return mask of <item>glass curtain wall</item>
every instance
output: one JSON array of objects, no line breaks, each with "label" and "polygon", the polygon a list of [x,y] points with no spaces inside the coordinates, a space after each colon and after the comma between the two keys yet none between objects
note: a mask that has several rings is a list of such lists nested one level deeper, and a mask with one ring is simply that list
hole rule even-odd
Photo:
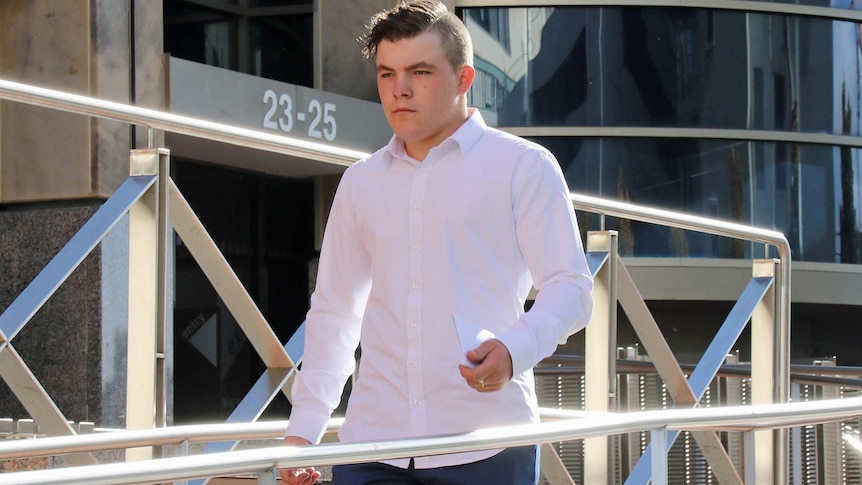
[{"label": "glass curtain wall", "polygon": [[[858,148],[825,142],[751,141],[735,131],[733,138],[697,138],[682,130],[677,137],[673,129],[753,130],[775,132],[859,136],[862,117],[862,35],[859,24],[820,17],[709,9],[644,7],[463,8],[458,10],[473,35],[477,76],[471,92],[471,105],[479,107],[489,124],[527,134],[556,153],[573,191],[780,230],[789,238],[795,260],[862,264],[860,154]],[[622,221],[611,221],[610,228],[620,230],[622,254],[642,256],[761,257],[764,249],[727,240]],[[636,137],[614,137],[612,128],[605,137],[580,137],[578,127],[663,129]],[[597,221],[586,220],[585,227],[597,230]],[[856,8],[847,3],[833,2],[835,7]]]}]

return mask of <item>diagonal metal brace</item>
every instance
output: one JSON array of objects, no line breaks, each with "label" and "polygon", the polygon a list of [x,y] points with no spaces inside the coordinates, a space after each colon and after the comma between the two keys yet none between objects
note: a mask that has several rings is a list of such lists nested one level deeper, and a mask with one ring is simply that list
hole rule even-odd
[{"label": "diagonal metal brace", "polygon": [[4,342],[11,341],[48,299],[80,264],[84,259],[156,180],[156,176],[132,176],[127,179],[66,244],[0,316],[0,349]]},{"label": "diagonal metal brace", "polygon": [[[6,383],[30,415],[47,434],[57,436],[69,436],[77,434],[73,429],[60,410],[11,344],[7,344],[4,348],[0,349],[0,376]],[[64,456],[68,463],[72,465],[92,465],[98,463],[91,453],[76,453]]]},{"label": "diagonal metal brace", "polygon": [[[227,423],[255,422],[280,390],[287,395],[296,372],[296,366],[288,368],[270,368],[266,370],[253,386],[228,418]],[[304,350],[305,324],[304,322],[284,346],[285,351],[293,362],[299,364]],[[237,446],[237,441],[209,442],[200,453],[213,453],[231,451]],[[189,483],[196,485],[203,485],[210,479],[199,479]]]},{"label": "diagonal metal brace", "polygon": [[[690,394],[678,396],[673,395],[676,405],[695,405],[700,400],[751,317],[757,306],[775,281],[773,277],[756,277],[751,279],[698,363],[688,380]],[[720,483],[742,483],[742,479],[731,463],[730,469],[723,465],[716,466],[719,459],[721,463],[729,463],[729,457],[714,432],[708,431],[697,431],[692,434],[711,466]],[[657,451],[650,443],[630,475],[625,484],[647,484],[651,477],[651,455]],[[681,431],[674,430],[667,433],[665,454],[671,447]]]}]

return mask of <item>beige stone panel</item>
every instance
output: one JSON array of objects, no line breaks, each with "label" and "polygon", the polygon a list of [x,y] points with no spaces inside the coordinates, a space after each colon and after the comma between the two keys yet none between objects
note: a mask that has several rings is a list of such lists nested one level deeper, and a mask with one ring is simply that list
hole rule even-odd
[{"label": "beige stone panel", "polygon": [[339,0],[319,0],[315,14],[316,29],[315,88],[373,102],[379,102],[376,86],[374,66],[362,57],[360,44],[357,40],[363,33],[365,24],[372,15],[395,4],[393,0],[366,0],[355,2],[346,2]]},{"label": "beige stone panel", "polygon": [[[135,104],[147,108],[163,110],[167,108],[167,77],[166,73],[168,58],[164,53],[164,37],[163,14],[161,2],[143,2],[139,1],[134,3],[135,9]],[[137,128],[136,147],[141,148],[146,147],[148,141],[146,128]],[[155,132],[153,138],[153,145],[157,147],[164,147],[164,133]]]},{"label": "beige stone panel", "polygon": [[[91,195],[89,118],[3,101],[0,108],[0,202],[61,199]],[[2,0],[0,4],[0,78],[81,94],[89,92],[89,23],[88,2],[84,0]]]},{"label": "beige stone panel", "polygon": [[[92,61],[89,67],[91,79],[88,96],[126,104],[130,103],[130,72],[129,45],[130,31],[129,27],[130,7],[128,0],[94,0],[92,4],[90,16],[90,44],[89,48],[92,53]],[[92,167],[92,195],[107,198],[129,175],[130,128],[128,124],[117,121],[93,118],[91,139],[93,152]]]}]

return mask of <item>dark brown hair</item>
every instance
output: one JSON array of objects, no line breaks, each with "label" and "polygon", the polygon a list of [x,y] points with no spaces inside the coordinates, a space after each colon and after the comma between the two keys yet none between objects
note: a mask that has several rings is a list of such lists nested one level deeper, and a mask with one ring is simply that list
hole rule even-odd
[{"label": "dark brown hair", "polygon": [[444,4],[437,0],[416,0],[411,2],[403,1],[394,7],[374,15],[366,27],[366,33],[357,40],[363,45],[362,53],[366,59],[373,60],[376,56],[378,44],[384,40],[392,42],[399,40],[413,38],[427,31],[437,33],[449,61],[455,71],[465,65],[473,65],[473,52],[471,38],[462,21],[448,10]]}]

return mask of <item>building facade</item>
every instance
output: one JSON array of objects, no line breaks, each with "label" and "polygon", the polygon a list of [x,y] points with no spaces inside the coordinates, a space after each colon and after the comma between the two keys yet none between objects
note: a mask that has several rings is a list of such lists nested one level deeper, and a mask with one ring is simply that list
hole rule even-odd
[{"label": "building facade", "polygon": [[[599,2],[448,0],[474,36],[477,78],[469,96],[490,124],[540,142],[557,155],[572,191],[783,231],[793,248],[792,357],[801,361],[834,356],[839,364],[859,365],[862,276],[860,134],[862,115],[862,14],[851,1],[813,0],[796,3],[715,1],[710,8],[680,2],[674,7]],[[377,104],[373,67],[361,59],[356,39],[369,15],[394,3],[389,0],[208,0],[118,1],[15,0],[0,2],[0,78],[371,152],[391,135]],[[156,143],[171,150],[172,176],[280,338],[286,341],[303,320],[312,286],[317,246],[340,169],[327,164],[268,155],[168,133],[156,136]],[[65,242],[128,175],[128,150],[146,145],[146,130],[2,101],[0,109],[0,303],[4,310]],[[122,427],[124,410],[128,242],[121,223],[16,338],[16,347],[69,419]],[[736,258],[764,257],[764,247],[611,219],[607,226],[620,232],[620,249],[675,352],[694,359],[703,351],[751,272]],[[172,253],[173,302],[170,418],[175,423],[223,421],[264,368],[199,268],[176,237]],[[25,411],[0,381],[0,416],[21,417]],[[599,229],[598,217],[582,213],[582,229]],[[267,412],[285,416],[288,402],[281,396]],[[637,344],[632,332],[620,327],[619,345]],[[565,350],[583,352],[578,337]]]}]

